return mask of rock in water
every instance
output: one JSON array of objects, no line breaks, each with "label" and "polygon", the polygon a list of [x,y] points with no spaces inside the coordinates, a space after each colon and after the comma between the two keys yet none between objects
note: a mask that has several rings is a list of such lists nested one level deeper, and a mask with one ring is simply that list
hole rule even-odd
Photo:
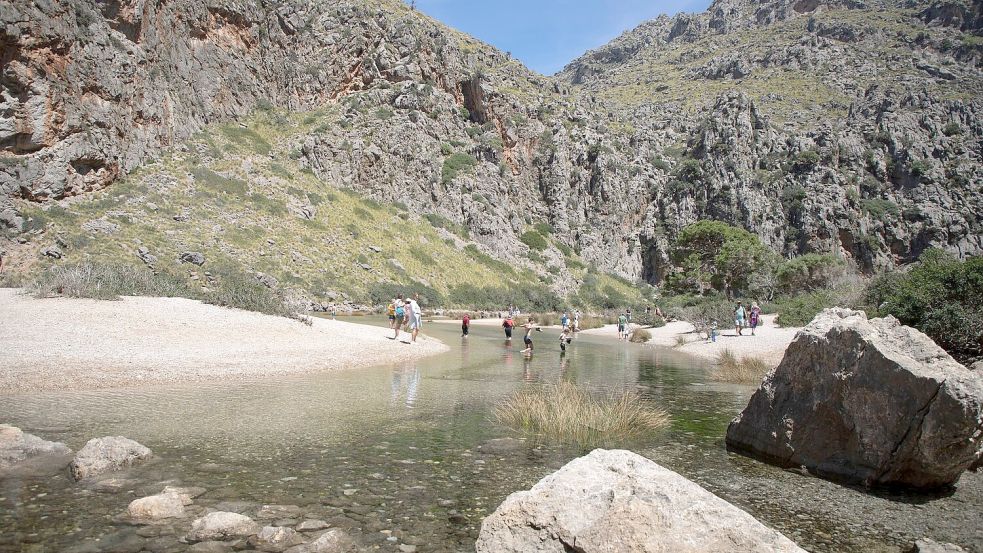
[{"label": "rock in water", "polygon": [[270,553],[279,553],[290,547],[303,543],[303,537],[291,528],[279,526],[264,526],[256,535],[251,537],[248,543],[256,549]]},{"label": "rock in water", "polygon": [[76,455],[70,466],[71,474],[76,481],[99,474],[118,470],[147,459],[153,456],[151,450],[135,441],[123,437],[122,436],[90,439]]},{"label": "rock in water", "polygon": [[64,443],[47,441],[34,435],[22,431],[16,427],[0,423],[0,470],[6,469],[36,457],[63,456],[71,454],[71,450]]},{"label": "rock in water", "polygon": [[875,486],[897,486],[930,490],[954,483],[962,472],[979,460],[983,451],[980,430],[983,419],[983,375],[967,370],[921,332],[902,325],[892,317],[868,320],[864,312],[835,308],[823,311],[795,337],[779,366],[768,374],[742,413],[729,424],[726,441],[729,447],[781,466],[802,466],[820,476]]},{"label": "rock in water", "polygon": [[220,541],[251,536],[259,532],[260,526],[249,517],[237,513],[219,511],[210,513],[193,521],[191,530],[187,536],[188,542],[213,541]]},{"label": "rock in water", "polygon": [[128,505],[127,514],[138,522],[153,522],[167,518],[179,518],[185,516],[185,501],[181,495],[173,491],[167,491],[154,495],[134,500]]},{"label": "rock in water", "polygon": [[586,553],[617,551],[660,552],[803,552],[798,546],[778,532],[765,526],[743,511],[672,471],[629,451],[597,449],[586,456],[573,460],[556,472],[544,478],[529,490],[511,494],[482,524],[476,547],[478,553],[577,552]]},{"label": "rock in water", "polygon": [[927,538],[923,538],[916,541],[911,553],[965,553],[964,549],[956,545],[949,543],[941,543]]}]

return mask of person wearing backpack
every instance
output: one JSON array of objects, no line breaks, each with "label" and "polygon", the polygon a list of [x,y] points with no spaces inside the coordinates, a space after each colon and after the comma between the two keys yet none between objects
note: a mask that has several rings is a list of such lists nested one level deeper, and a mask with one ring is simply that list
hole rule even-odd
[{"label": "person wearing backpack", "polygon": [[403,326],[406,313],[402,294],[399,294],[393,303],[394,323],[394,329],[395,333],[393,339],[398,340],[401,327]]}]

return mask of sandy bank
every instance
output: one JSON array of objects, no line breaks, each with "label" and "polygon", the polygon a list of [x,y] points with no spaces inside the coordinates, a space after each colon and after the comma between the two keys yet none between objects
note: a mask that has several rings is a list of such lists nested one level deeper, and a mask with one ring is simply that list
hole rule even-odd
[{"label": "sandy bank", "polygon": [[421,336],[416,344],[410,345],[388,339],[392,332],[386,328],[315,318],[312,327],[284,318],[209,305],[182,298],[127,297],[118,302],[67,298],[35,299],[14,289],[0,289],[0,394],[35,390],[115,387],[151,383],[263,377],[374,365],[430,355],[449,350],[441,341]]},{"label": "sandy bank", "polygon": [[[657,346],[673,347],[678,351],[713,361],[726,349],[741,357],[756,357],[773,367],[779,363],[786,349],[800,328],[796,327],[780,327],[775,324],[776,315],[762,315],[762,323],[751,337],[749,329],[744,329],[742,336],[737,335],[734,328],[720,329],[716,342],[709,343],[694,331],[694,327],[689,323],[678,321],[669,323],[659,328],[648,329],[653,336],[646,344]],[[607,325],[601,328],[581,331],[584,334],[606,336],[617,339],[617,325]],[[679,336],[686,341],[686,345],[678,346]]]}]

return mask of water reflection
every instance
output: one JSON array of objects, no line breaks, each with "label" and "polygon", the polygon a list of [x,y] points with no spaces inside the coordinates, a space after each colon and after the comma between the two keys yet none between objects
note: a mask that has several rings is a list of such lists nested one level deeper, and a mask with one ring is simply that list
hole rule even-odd
[{"label": "water reflection", "polygon": [[412,409],[416,400],[420,379],[421,378],[419,369],[413,364],[408,364],[394,369],[393,370],[391,389],[391,403],[395,405],[402,403],[407,407]]}]

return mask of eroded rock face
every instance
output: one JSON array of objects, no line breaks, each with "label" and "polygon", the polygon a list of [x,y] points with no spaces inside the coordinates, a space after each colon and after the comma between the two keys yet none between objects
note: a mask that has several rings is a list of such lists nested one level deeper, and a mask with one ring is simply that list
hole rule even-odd
[{"label": "eroded rock face", "polygon": [[804,466],[816,475],[874,486],[899,486],[928,490],[952,484],[983,455],[983,376],[964,368],[920,331],[904,326],[892,317],[868,320],[863,312],[836,308],[825,310],[797,335],[779,366],[769,373],[742,413],[731,422],[726,435],[730,447],[781,466]]},{"label": "eroded rock face", "polygon": [[0,471],[10,468],[35,458],[42,457],[48,459],[55,457],[66,457],[72,452],[64,443],[47,441],[34,435],[22,431],[16,427],[0,423]]},{"label": "eroded rock face", "polygon": [[803,552],[793,542],[757,521],[750,515],[681,476],[643,457],[628,451],[599,449],[569,463],[528,490],[511,494],[483,523],[476,547],[478,553],[577,552],[587,553],[615,551],[658,552]]},{"label": "eroded rock face", "polygon": [[187,538],[189,542],[221,541],[250,536],[259,532],[261,527],[249,517],[237,513],[219,511],[209,513],[193,522]]},{"label": "eroded rock face", "polygon": [[137,442],[121,436],[90,439],[76,455],[69,467],[72,475],[76,481],[96,475],[119,470],[150,458],[152,454],[151,450]]}]

